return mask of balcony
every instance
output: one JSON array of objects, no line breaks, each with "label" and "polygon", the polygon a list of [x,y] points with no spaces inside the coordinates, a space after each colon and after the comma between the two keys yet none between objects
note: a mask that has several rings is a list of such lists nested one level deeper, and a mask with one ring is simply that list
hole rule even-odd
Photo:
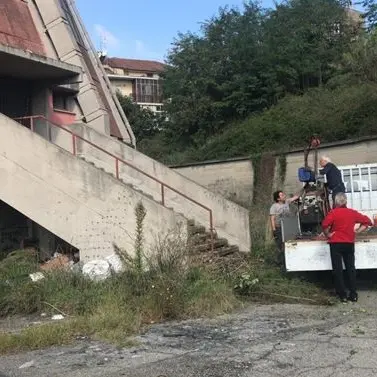
[{"label": "balcony", "polygon": [[37,55],[29,52],[3,45],[0,45],[0,76],[5,77],[16,77],[20,79],[37,80],[48,80],[54,83],[58,83],[72,79],[76,82],[79,80],[82,68],[53,59]]},{"label": "balcony", "polygon": [[157,79],[143,78],[137,78],[134,83],[133,98],[136,103],[141,104],[163,104],[162,85],[162,81]]}]

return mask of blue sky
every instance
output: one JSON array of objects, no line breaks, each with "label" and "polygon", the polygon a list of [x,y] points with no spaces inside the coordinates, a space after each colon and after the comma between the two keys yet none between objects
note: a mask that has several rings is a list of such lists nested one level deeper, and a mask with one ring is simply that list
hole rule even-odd
[{"label": "blue sky", "polygon": [[[228,5],[242,6],[244,0],[136,0],[109,0],[105,1],[85,0],[76,0],[76,4],[95,45],[99,49],[101,45],[101,40],[106,40],[106,46],[109,56],[158,60],[163,60],[171,43],[178,32],[195,31],[199,29],[199,23],[209,18],[216,13],[219,7]],[[265,0],[261,2],[265,6],[271,6],[273,0]]]}]

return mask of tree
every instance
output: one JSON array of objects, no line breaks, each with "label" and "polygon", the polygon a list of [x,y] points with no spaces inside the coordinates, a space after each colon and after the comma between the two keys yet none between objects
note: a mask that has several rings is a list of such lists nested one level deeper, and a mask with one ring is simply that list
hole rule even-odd
[{"label": "tree", "polygon": [[195,143],[200,144],[209,136],[221,130],[228,124],[230,119],[242,118],[254,111],[258,111],[266,107],[270,102],[270,92],[269,85],[263,73],[263,61],[260,51],[260,46],[262,42],[262,27],[264,12],[255,2],[246,3],[243,12],[237,9],[221,8],[218,15],[203,23],[200,36],[192,33],[180,34],[174,42],[168,57],[168,67],[164,76],[164,94],[172,100],[165,106],[172,121],[171,136],[174,142],[184,145]]},{"label": "tree", "polygon": [[195,145],[202,145],[207,138],[225,129],[229,124],[268,109],[287,93],[301,94],[309,88],[323,85],[339,70],[342,55],[349,50],[350,43],[355,33],[346,16],[344,1],[330,0],[288,0],[277,5],[275,10],[266,10],[260,7],[257,2],[251,1],[245,4],[242,10],[235,8],[221,8],[216,16],[203,23],[199,34],[187,33],[178,35],[168,56],[168,67],[164,76],[164,94],[169,100],[166,104],[166,109],[171,121],[171,126],[165,135],[168,141],[179,148]]},{"label": "tree", "polygon": [[361,82],[377,82],[377,68],[376,64],[377,58],[377,30],[373,30],[369,33],[368,33],[354,41],[350,50],[343,58],[343,67],[345,72],[351,74]]},{"label": "tree", "polygon": [[165,113],[155,113],[148,109],[141,108],[133,102],[132,98],[128,96],[124,96],[119,92],[117,92],[118,99],[120,103],[125,114],[126,115],[134,133],[137,143],[145,139],[153,138],[155,136],[167,127],[168,122]]},{"label": "tree", "polygon": [[366,21],[368,31],[369,30],[374,30],[377,25],[377,4],[376,0],[363,0],[356,3],[356,4],[360,5],[364,8],[363,17]]},{"label": "tree", "polygon": [[271,11],[265,26],[265,45],[269,53],[269,67],[275,71],[280,85],[284,91],[292,93],[299,93],[311,87],[321,86],[332,76],[339,65],[343,54],[348,50],[355,31],[345,12],[344,2],[333,0],[291,0],[277,5],[276,9]]}]

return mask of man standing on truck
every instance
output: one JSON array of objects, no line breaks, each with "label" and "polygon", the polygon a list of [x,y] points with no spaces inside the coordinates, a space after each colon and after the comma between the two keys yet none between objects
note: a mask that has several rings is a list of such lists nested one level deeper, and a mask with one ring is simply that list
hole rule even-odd
[{"label": "man standing on truck", "polygon": [[[360,223],[360,227],[356,230],[356,234],[361,232],[373,225],[371,221],[367,216],[363,215],[355,210],[347,208],[347,197],[345,193],[339,193],[335,195],[335,205],[334,210],[330,211],[322,223],[322,227],[325,235],[327,236],[330,247],[332,265],[334,276],[336,292],[342,302],[352,301],[357,303],[358,297],[356,289],[355,249],[355,225]],[[344,262],[348,279],[349,294],[347,297],[343,276],[343,270],[342,259]]]},{"label": "man standing on truck", "polygon": [[279,264],[282,264],[284,259],[283,248],[284,250],[284,245],[282,237],[282,231],[281,229],[282,219],[291,215],[292,214],[290,206],[291,203],[299,199],[300,195],[295,195],[288,199],[286,195],[282,190],[278,190],[273,193],[273,198],[274,202],[270,208],[270,221],[274,239],[277,247],[278,256],[277,259]]},{"label": "man standing on truck", "polygon": [[321,156],[319,163],[322,168],[319,172],[322,175],[326,175],[327,185],[331,192],[332,196],[333,208],[335,208],[334,206],[335,198],[336,194],[341,193],[345,193],[345,186],[343,182],[341,173],[337,166],[331,162],[330,158],[326,156]]}]

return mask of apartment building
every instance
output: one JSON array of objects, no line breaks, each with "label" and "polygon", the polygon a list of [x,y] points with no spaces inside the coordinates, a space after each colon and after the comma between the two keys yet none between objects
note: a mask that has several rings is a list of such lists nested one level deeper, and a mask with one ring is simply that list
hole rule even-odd
[{"label": "apartment building", "polygon": [[132,97],[135,103],[143,108],[147,108],[155,112],[161,111],[163,103],[162,92],[162,83],[161,74],[164,70],[165,66],[163,63],[155,61],[145,60],[126,59],[113,57],[115,58],[105,58],[103,62],[105,70],[112,85],[124,95]]}]

